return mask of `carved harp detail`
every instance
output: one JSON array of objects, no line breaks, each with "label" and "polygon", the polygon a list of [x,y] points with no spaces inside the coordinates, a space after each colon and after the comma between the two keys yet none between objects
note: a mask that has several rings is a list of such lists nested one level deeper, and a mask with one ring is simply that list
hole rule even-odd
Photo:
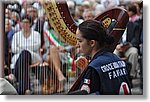
[{"label": "carved harp detail", "polygon": [[[67,6],[66,2],[62,1],[63,0],[58,1],[52,0],[48,0],[44,2],[43,5],[46,12],[46,14],[51,25],[54,29],[63,39],[63,40],[69,44],[74,46],[75,44],[76,46],[76,39],[75,34],[77,26],[76,26],[74,21],[73,23],[73,19],[70,15],[69,12],[69,10],[64,10],[64,6]],[[68,13],[69,16],[65,15],[66,14]],[[71,21],[71,22],[69,21],[70,19]]]},{"label": "carved harp detail", "polygon": [[[69,44],[74,46],[76,43],[76,39],[75,35],[77,27],[77,26],[72,17],[70,14],[67,4],[65,0],[45,0],[43,3],[43,5],[50,23],[54,29],[63,39],[63,40]],[[112,51],[113,51],[122,35],[125,30],[127,24],[129,19],[128,15],[125,9],[119,8],[115,8],[108,10],[104,12],[96,17],[94,19],[102,22],[103,26],[107,29],[105,30],[109,30],[109,34],[110,34],[115,37],[115,43],[110,45],[109,47],[111,52]]]}]

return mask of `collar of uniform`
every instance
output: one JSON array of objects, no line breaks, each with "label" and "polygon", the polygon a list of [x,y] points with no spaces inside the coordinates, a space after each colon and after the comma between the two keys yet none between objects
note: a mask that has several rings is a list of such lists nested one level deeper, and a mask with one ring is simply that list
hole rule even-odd
[{"label": "collar of uniform", "polygon": [[90,62],[93,62],[91,61],[95,59],[106,51],[105,49],[101,49],[103,50],[99,50],[93,57]]}]

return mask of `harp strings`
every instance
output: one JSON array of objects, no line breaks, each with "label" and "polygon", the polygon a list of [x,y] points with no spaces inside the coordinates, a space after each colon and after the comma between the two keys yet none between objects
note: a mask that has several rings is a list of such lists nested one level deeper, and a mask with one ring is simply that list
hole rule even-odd
[{"label": "harp strings", "polygon": [[[76,53],[72,50],[69,52],[64,52],[65,62],[61,61],[64,59],[60,58],[60,69],[66,79],[62,82],[59,81],[59,75],[56,68],[55,64],[55,60],[52,59],[52,60],[48,62],[43,58],[43,53],[42,48],[43,47],[39,48],[39,50],[41,61],[37,61],[34,63],[33,64],[33,59],[37,59],[36,58],[32,52],[36,47],[36,45],[34,45],[34,41],[38,41],[36,42],[41,43],[38,39],[32,36],[32,34],[33,34],[35,30],[33,31],[31,29],[30,35],[32,37],[30,42],[31,46],[27,44],[29,44],[28,40],[24,40],[23,41],[22,36],[19,36],[16,40],[15,38],[14,44],[17,44],[18,41],[20,45],[19,44],[20,48],[23,44],[24,48],[23,49],[19,48],[20,53],[18,54],[23,53],[21,52],[25,50],[29,51],[25,53],[24,58],[25,59],[21,58],[19,62],[18,71],[15,71],[15,68],[17,66],[13,65],[13,67],[14,69],[11,69],[10,72],[12,75],[13,73],[16,78],[16,81],[13,82],[14,87],[19,91],[23,91],[27,89],[31,90],[31,94],[51,94],[67,92],[70,88],[73,83],[73,82],[78,75],[77,70],[75,66],[74,61],[76,57]],[[64,47],[70,44],[66,43],[58,34],[58,39],[56,39],[55,35],[52,35],[53,33],[51,29],[50,28],[49,32],[53,38],[53,40],[57,40],[55,42],[56,45],[53,46],[57,47],[60,46]],[[23,35],[23,30],[22,23],[20,23],[21,27],[19,34],[20,35]],[[9,57],[12,59],[14,55],[10,52],[11,53]],[[14,50],[18,50],[18,48],[14,46]],[[41,29],[39,26],[37,30],[40,31]],[[16,58],[15,56],[15,60],[18,60],[17,56]],[[62,90],[62,85],[63,87],[64,90]],[[42,34],[40,32],[41,36],[42,38]],[[11,65],[11,60],[10,62],[10,67]],[[52,54],[53,56],[53,53],[49,53]],[[18,21],[21,22],[21,21],[22,20]],[[49,36],[48,34],[47,38]],[[29,48],[29,49],[27,48],[28,46]],[[38,13],[41,14],[43,13]],[[32,29],[31,27],[29,28]],[[31,49],[31,53],[30,51]]]}]

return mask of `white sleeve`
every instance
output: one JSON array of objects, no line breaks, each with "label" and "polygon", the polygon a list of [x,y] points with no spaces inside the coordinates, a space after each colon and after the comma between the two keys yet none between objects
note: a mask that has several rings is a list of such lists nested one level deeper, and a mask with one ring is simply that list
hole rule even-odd
[{"label": "white sleeve", "polygon": [[[19,53],[23,50],[19,47],[19,43],[20,39],[18,39],[19,34],[17,33],[15,33],[12,40],[12,44],[11,49],[13,53]],[[20,32],[20,34],[21,34],[21,33]]]}]

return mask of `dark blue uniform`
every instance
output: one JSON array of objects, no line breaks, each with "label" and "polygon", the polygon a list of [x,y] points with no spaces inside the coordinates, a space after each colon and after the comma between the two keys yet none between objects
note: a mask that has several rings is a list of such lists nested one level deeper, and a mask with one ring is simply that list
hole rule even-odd
[{"label": "dark blue uniform", "polygon": [[131,94],[130,83],[129,83],[127,75],[128,73],[126,69],[126,65],[124,61],[123,61],[118,57],[114,54],[109,52],[102,51],[104,52],[98,52],[93,58],[87,68],[85,73],[82,78],[81,85],[80,83],[79,89],[84,90],[85,90],[90,94],[100,94],[104,95],[111,94],[109,95],[117,94],[115,95],[122,94]]}]

